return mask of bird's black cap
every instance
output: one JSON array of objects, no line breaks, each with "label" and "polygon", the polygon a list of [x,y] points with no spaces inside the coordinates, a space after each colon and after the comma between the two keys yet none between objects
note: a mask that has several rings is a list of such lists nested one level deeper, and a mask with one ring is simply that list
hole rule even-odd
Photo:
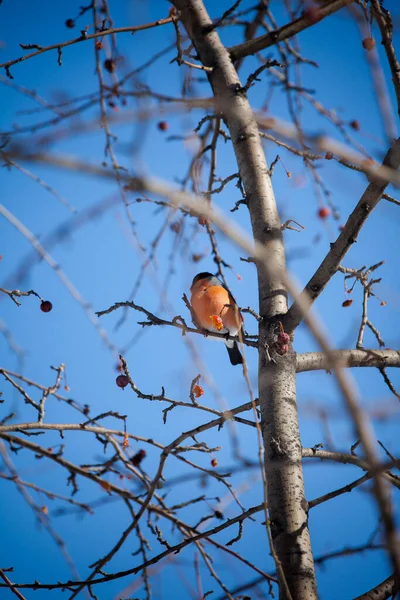
[{"label": "bird's black cap", "polygon": [[215,276],[211,273],[207,272],[201,272],[195,276],[192,282],[192,287],[200,280]]}]

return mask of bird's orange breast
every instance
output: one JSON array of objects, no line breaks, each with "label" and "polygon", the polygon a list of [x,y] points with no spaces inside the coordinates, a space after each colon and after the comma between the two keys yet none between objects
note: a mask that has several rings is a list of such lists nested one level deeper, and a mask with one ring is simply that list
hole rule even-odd
[{"label": "bird's orange breast", "polygon": [[214,330],[213,321],[211,317],[214,315],[221,317],[224,327],[229,330],[234,329],[240,329],[241,325],[241,318],[240,314],[236,308],[234,302],[225,288],[221,286],[208,286],[203,282],[199,281],[192,288],[191,304],[199,325],[208,330]]}]

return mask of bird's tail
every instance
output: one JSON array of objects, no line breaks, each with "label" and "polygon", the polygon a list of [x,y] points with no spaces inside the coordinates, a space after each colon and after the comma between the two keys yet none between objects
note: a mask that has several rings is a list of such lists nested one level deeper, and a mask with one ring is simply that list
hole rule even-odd
[{"label": "bird's tail", "polygon": [[243,364],[243,358],[240,352],[238,347],[237,342],[234,342],[232,348],[227,345],[226,345],[228,352],[231,364],[234,365]]}]

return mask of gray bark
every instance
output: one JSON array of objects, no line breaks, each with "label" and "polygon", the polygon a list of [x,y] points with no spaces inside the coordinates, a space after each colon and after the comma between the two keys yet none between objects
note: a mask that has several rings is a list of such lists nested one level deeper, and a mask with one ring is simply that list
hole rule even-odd
[{"label": "gray bark", "polygon": [[292,350],[283,356],[274,355],[276,362],[270,361],[268,348],[272,348],[277,320],[287,312],[287,292],[282,281],[282,274],[285,269],[285,256],[279,217],[269,174],[255,118],[228,51],[223,45],[201,0],[173,0],[174,5],[180,12],[180,17],[195,47],[202,64],[213,69],[207,73],[216,101],[216,109],[221,113],[230,133],[249,208],[254,239],[264,246],[268,253],[271,268],[268,274],[258,265],[259,311],[262,319],[259,330],[259,392],[268,494],[268,505],[274,549],[278,558],[277,571],[281,571],[280,582],[280,599],[313,600],[317,598],[315,573],[307,520],[307,504],[304,492],[301,449],[296,400],[296,371],[295,354]]},{"label": "gray bark", "polygon": [[[355,349],[353,350],[337,350],[333,351],[334,356],[338,359],[343,367],[375,367],[379,368],[392,367],[400,367],[400,351],[394,350]],[[332,368],[332,364],[327,355],[321,352],[309,352],[296,355],[296,369],[298,373],[303,372],[317,370],[328,370]]]},{"label": "gray bark", "polygon": [[393,575],[392,575],[374,588],[363,594],[353,600],[386,600],[393,596],[393,600],[394,600],[394,595],[396,595],[395,579]]}]

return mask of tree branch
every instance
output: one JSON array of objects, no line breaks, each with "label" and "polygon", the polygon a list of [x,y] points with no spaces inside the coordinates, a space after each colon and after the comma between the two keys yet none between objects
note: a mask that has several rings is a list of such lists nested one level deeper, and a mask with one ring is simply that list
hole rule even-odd
[{"label": "tree branch", "polygon": [[[333,353],[342,366],[351,368],[356,367],[400,367],[400,350],[375,350],[361,349],[359,350],[335,350]],[[329,371],[332,367],[332,363],[325,353],[319,352],[307,352],[309,353],[297,354],[296,359],[296,372],[302,372],[320,370],[324,370]]]},{"label": "tree branch", "polygon": [[28,45],[25,47],[37,48],[37,51],[25,55],[13,60],[0,64],[0,68],[2,67],[6,69],[7,76],[12,79],[9,69],[11,66],[49,51],[57,49],[58,50],[71,45],[92,39],[99,38],[109,35],[120,33],[128,32],[132,34],[137,31],[148,29],[173,22],[172,16],[153,22],[137,26],[133,26],[109,29],[98,31],[92,34],[81,35],[80,37],[64,42],[43,47],[34,44]]},{"label": "tree branch", "polygon": [[392,36],[393,26],[391,16],[388,10],[383,7],[378,0],[371,0],[372,13],[379,27],[382,38],[382,43],[385,49],[392,76],[392,79],[397,101],[397,110],[400,117],[400,66],[395,53]]},{"label": "tree branch", "polygon": [[[283,26],[278,29],[254,39],[232,47],[228,49],[232,59],[234,61],[250,55],[272,46],[297,34],[315,24],[315,21],[306,14],[305,15]],[[318,6],[318,21],[323,19],[355,0],[333,0],[321,6]]]},{"label": "tree branch", "polygon": [[[371,181],[355,208],[349,217],[340,235],[334,243],[318,268],[305,287],[300,297],[310,308],[336,272],[344,257],[357,240],[358,235],[367,219],[380,200],[387,185],[383,180],[376,179]],[[292,305],[283,321],[284,330],[290,333],[293,332],[303,319],[304,312],[299,305],[299,300]],[[383,160],[383,166],[397,170],[400,165],[400,138],[395,141]]]},{"label": "tree branch", "polygon": [[395,597],[396,593],[395,578],[393,574],[384,581],[377,585],[377,586],[354,599],[355,600],[388,600],[391,596]]}]

